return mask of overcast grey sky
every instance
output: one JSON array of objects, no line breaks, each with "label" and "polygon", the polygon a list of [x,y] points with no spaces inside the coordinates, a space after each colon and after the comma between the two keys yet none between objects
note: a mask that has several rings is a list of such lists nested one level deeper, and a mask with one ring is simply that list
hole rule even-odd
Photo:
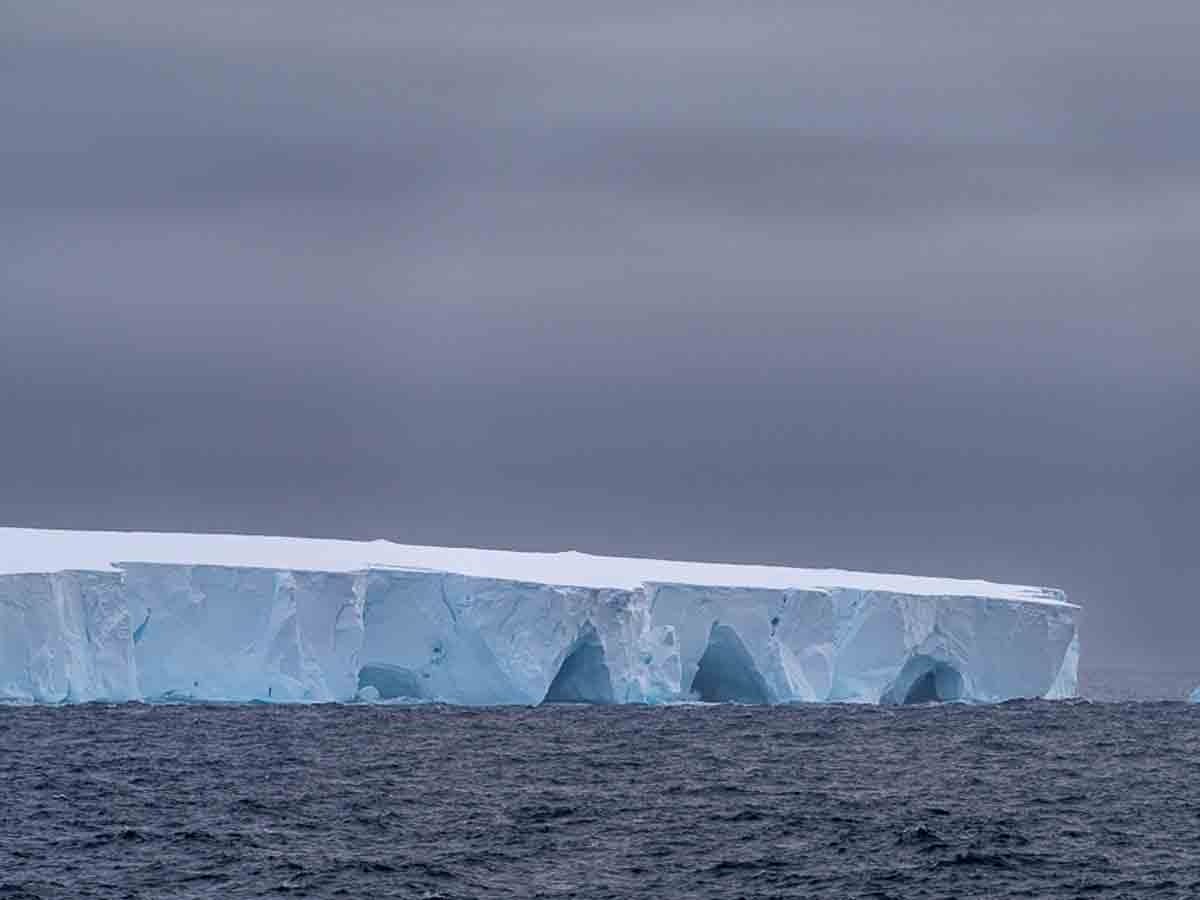
[{"label": "overcast grey sky", "polygon": [[182,2],[9,0],[0,5],[0,523],[18,525],[262,532],[893,570],[1058,585],[1086,606],[1084,663],[1195,664],[1200,628],[1200,3],[1182,2],[644,3]]}]

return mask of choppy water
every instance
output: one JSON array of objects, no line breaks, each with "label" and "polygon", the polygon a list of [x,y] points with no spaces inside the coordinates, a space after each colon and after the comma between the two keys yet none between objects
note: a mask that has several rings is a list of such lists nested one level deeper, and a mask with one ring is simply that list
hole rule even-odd
[{"label": "choppy water", "polygon": [[1200,897],[1200,707],[1176,703],[1019,702],[993,707],[951,706],[893,709],[847,706],[479,709],[381,706],[105,706],[0,708],[0,897],[423,897],[427,898],[946,897]]}]

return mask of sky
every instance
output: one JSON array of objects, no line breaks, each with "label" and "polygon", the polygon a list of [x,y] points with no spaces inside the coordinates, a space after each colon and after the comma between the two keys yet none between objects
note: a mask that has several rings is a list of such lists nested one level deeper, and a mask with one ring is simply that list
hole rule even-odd
[{"label": "sky", "polygon": [[1200,4],[1188,2],[688,2],[351,3],[8,0],[0,19],[0,524],[54,527],[271,533],[908,572],[1059,586],[1083,606],[1083,666],[1195,667],[1200,626],[1200,63]]}]

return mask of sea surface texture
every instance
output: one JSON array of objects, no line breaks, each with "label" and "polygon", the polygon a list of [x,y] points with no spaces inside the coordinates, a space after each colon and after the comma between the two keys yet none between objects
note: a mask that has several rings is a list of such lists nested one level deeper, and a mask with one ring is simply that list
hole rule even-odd
[{"label": "sea surface texture", "polygon": [[99,705],[0,708],[0,898],[227,898],[276,897],[531,898],[1192,898],[1200,896],[1200,707],[1173,702],[1020,701],[992,707],[743,706],[467,708],[366,705]]}]

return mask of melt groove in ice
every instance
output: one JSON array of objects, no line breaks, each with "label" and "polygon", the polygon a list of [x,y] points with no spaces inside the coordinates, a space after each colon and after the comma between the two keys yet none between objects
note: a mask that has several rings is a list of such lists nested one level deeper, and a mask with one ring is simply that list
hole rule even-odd
[{"label": "melt groove in ice", "polygon": [[953,700],[988,702],[1021,697],[1065,698],[1076,695],[1079,608],[1052,590],[907,576],[549,554],[411,547],[393,544],[233,536],[63,532],[0,528],[0,699],[36,702],[155,699],[317,701],[400,698],[475,705],[553,702],[652,703],[692,699],[757,703],[824,701],[895,703]]}]

